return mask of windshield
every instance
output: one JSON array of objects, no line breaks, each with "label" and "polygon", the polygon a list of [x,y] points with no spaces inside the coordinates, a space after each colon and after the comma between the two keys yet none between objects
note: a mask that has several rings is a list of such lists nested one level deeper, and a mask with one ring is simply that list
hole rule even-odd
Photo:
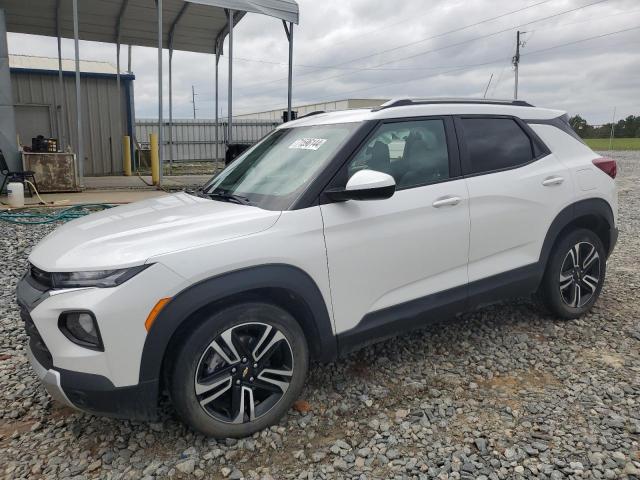
[{"label": "windshield", "polygon": [[275,130],[261,141],[243,154],[205,185],[203,193],[209,195],[214,199],[234,199],[269,210],[283,210],[289,208],[315,178],[326,166],[336,152],[356,129],[360,123],[345,123],[341,124],[309,126]]}]

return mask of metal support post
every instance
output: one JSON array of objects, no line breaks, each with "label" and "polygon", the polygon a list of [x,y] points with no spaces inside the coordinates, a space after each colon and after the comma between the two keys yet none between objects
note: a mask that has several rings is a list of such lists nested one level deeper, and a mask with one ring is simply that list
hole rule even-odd
[{"label": "metal support post", "polygon": [[170,45],[169,52],[169,141],[168,139],[169,147],[169,174],[173,173],[172,172],[172,165],[174,157],[173,134],[173,109],[172,76],[172,69],[173,47],[174,46]]},{"label": "metal support post", "polygon": [[227,140],[228,144],[231,144],[233,140],[232,131],[232,101],[233,79],[233,43],[234,11],[230,9],[228,11],[229,37],[229,44],[228,49],[229,53],[228,66],[228,128]]},{"label": "metal support post", "polygon": [[157,0],[158,39],[158,124],[159,128],[158,141],[158,156],[159,160],[158,185],[162,185],[163,171],[163,148],[164,144],[163,119],[163,67],[162,63],[163,45],[162,4],[162,0]]},{"label": "metal support post", "polygon": [[215,99],[214,103],[215,113],[215,149],[214,160],[217,161],[219,157],[219,145],[220,141],[219,136],[219,106],[218,102],[219,84],[219,67],[220,51],[217,44],[216,48],[215,59]]},{"label": "metal support post", "polygon": [[78,0],[73,0],[73,20],[74,34],[75,56],[75,76],[76,98],[77,133],[78,144],[77,155],[79,183],[81,187],[83,187],[84,181],[84,146],[82,126],[83,126],[82,117],[81,95],[80,72],[79,47],[78,5]]},{"label": "metal support post", "polygon": [[64,84],[62,62],[61,30],[60,15],[61,0],[57,0],[56,17],[57,53],[58,51],[58,74],[59,86],[60,106],[59,127],[60,143],[59,147],[61,151],[65,150],[67,143],[67,134],[66,95]]},{"label": "metal support post", "polygon": [[288,41],[289,45],[288,72],[288,86],[287,109],[287,121],[292,121],[292,80],[293,58],[293,30],[294,26],[293,22],[289,22],[288,28],[287,26],[287,22],[283,20],[283,24]]}]

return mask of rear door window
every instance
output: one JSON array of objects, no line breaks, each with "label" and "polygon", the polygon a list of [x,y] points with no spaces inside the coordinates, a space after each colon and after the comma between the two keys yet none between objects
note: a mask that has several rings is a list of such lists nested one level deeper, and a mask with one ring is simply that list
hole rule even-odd
[{"label": "rear door window", "polygon": [[463,174],[476,174],[518,167],[532,161],[535,157],[533,143],[529,137],[515,120],[510,118],[462,118],[461,121],[467,153],[467,159],[463,166]]}]

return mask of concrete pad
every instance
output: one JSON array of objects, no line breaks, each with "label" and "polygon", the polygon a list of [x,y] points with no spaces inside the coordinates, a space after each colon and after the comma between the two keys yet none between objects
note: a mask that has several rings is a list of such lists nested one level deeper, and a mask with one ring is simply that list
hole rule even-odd
[{"label": "concrete pad", "polygon": [[[41,194],[42,199],[51,207],[63,207],[81,204],[92,203],[99,203],[118,204],[129,203],[145,199],[167,195],[167,193],[160,190],[151,189],[147,190],[87,190],[83,192],[75,193],[63,193]],[[44,206],[38,203],[38,199],[35,197],[25,197],[25,206]],[[0,199],[1,203],[0,208],[4,210],[8,209],[7,200],[7,196],[2,196]]]},{"label": "concrete pad", "polygon": [[[129,189],[133,188],[138,189],[153,189],[157,188],[151,185],[152,181],[150,176],[141,176],[134,175],[130,176],[116,176],[84,177],[84,186],[86,190],[99,189],[112,189],[125,188]],[[210,179],[212,175],[182,175],[180,176],[164,176],[162,184],[166,188],[183,188],[189,186],[202,185]]]},{"label": "concrete pad", "polygon": [[[166,192],[156,187],[145,184],[143,180],[151,185],[151,176],[127,176],[84,177],[85,190],[81,192],[55,193],[40,194],[47,207],[62,207],[88,203],[105,203],[114,204],[129,203],[148,198],[167,195]],[[163,181],[164,188],[174,191],[203,184],[210,179],[212,175],[186,175],[182,176],[164,176]],[[38,198],[25,196],[25,206],[44,206],[38,203]],[[0,198],[0,209],[4,210],[8,209],[6,195]]]}]

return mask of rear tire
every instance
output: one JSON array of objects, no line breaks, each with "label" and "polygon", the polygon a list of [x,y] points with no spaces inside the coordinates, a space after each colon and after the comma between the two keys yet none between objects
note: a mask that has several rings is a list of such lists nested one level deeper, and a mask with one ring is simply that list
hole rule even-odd
[{"label": "rear tire", "polygon": [[286,413],[303,388],[308,368],[308,347],[302,328],[291,315],[280,307],[266,303],[252,302],[230,306],[214,313],[184,338],[170,371],[169,391],[177,413],[190,427],[206,435],[218,438],[245,437],[274,424]]},{"label": "rear tire", "polygon": [[605,280],[606,266],[606,254],[602,241],[593,231],[586,229],[576,229],[564,235],[552,250],[539,292],[542,300],[547,309],[553,314],[564,319],[572,319],[577,318],[590,310],[598,298]]}]

